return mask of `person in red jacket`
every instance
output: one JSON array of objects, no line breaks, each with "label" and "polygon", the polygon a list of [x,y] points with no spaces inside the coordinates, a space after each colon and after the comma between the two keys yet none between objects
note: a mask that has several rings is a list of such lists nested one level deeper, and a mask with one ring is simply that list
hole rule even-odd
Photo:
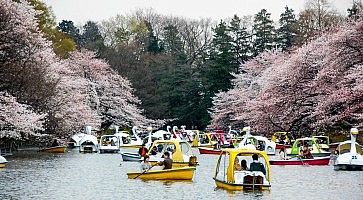
[{"label": "person in red jacket", "polygon": [[139,150],[138,152],[141,157],[143,157],[147,154],[148,150],[145,146],[145,144],[142,144],[142,146]]}]

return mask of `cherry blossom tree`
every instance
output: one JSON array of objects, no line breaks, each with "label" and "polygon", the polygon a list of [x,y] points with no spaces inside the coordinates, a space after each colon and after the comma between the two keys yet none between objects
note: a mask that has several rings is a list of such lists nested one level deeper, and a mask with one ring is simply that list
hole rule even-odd
[{"label": "cherry blossom tree", "polygon": [[79,80],[83,79],[84,85],[85,86],[82,90],[87,97],[88,104],[92,110],[95,110],[100,117],[104,127],[110,126],[112,124],[120,126],[130,126],[135,125],[143,127],[149,125],[153,125],[157,127],[164,123],[162,120],[158,121],[151,120],[142,115],[142,110],[137,107],[140,103],[138,98],[133,95],[133,90],[129,81],[119,75],[103,60],[95,58],[95,54],[93,52],[82,50],[83,51],[73,53],[68,60],[69,64],[68,68],[73,70],[77,75]]},{"label": "cherry blossom tree", "polygon": [[43,124],[46,114],[38,114],[32,111],[30,106],[23,104],[21,104],[16,101],[16,98],[5,92],[0,92],[0,138],[15,139],[25,139],[31,136],[39,135],[40,131],[44,130],[43,128]]},{"label": "cherry blossom tree", "polygon": [[[362,97],[362,75],[363,21],[357,22],[348,22],[344,25],[335,28],[334,32],[327,32],[309,43],[288,54],[266,52],[255,59],[247,62],[244,68],[252,77],[250,84],[237,84],[247,80],[244,74],[237,75],[235,81],[235,87],[228,92],[218,94],[214,101],[213,124],[226,123],[223,119],[231,121],[243,121],[252,126],[254,130],[268,135],[275,131],[289,131],[306,135],[332,127],[349,128],[356,125],[362,127],[362,114],[363,110]],[[239,97],[235,103],[237,93]],[[228,120],[227,116],[233,116]]]}]

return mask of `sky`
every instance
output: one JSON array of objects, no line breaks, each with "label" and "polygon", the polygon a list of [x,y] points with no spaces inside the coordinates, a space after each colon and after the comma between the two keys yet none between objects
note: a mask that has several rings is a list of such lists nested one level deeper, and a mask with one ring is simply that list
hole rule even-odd
[{"label": "sky", "polygon": [[[286,5],[292,8],[298,13],[304,6],[306,0],[43,0],[47,5],[52,7],[58,22],[64,19],[73,21],[77,24],[82,24],[89,20],[96,21],[106,20],[118,14],[128,14],[140,8],[152,9],[161,14],[177,16],[194,19],[205,18],[210,18],[216,20],[229,18],[236,14],[239,16],[250,15],[254,15],[263,8],[267,9],[267,11],[271,13],[274,20],[277,20],[284,9]],[[339,12],[346,14],[346,10],[352,5],[352,0],[329,0]]]}]

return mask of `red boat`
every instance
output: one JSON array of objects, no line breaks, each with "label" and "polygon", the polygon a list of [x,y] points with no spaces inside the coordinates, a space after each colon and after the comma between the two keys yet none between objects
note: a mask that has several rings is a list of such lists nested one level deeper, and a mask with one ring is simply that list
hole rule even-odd
[{"label": "red boat", "polygon": [[319,157],[311,159],[305,159],[295,158],[288,160],[271,160],[269,161],[271,165],[329,165],[330,157],[331,156],[326,156],[328,157]]},{"label": "red boat", "polygon": [[202,154],[207,154],[220,155],[221,151],[220,149],[216,149],[205,147],[199,147],[198,150],[199,148],[199,153]]},{"label": "red boat", "polygon": [[281,144],[276,143],[276,148],[274,149],[280,149],[284,148],[285,149],[293,147],[291,145]]}]

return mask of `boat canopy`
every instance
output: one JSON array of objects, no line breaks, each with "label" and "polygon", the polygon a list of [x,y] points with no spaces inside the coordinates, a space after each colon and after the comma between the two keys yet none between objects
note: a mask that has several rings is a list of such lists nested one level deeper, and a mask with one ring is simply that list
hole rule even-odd
[{"label": "boat canopy", "polygon": [[318,136],[313,136],[313,138],[316,138],[318,143],[321,144],[325,144],[329,145],[330,143],[329,137],[327,136],[320,135]]},{"label": "boat canopy", "polygon": [[172,157],[173,161],[180,162],[184,162],[184,157],[183,155],[191,156],[193,153],[189,143],[185,141],[181,141],[174,139],[170,140],[158,140],[154,141],[152,146],[149,150],[148,154],[151,155],[153,148],[155,147],[157,148],[157,152],[162,154],[166,151],[172,152]]},{"label": "boat canopy", "polygon": [[[235,175],[234,165],[236,158],[240,156],[252,158],[252,157],[252,155],[257,154],[261,160],[261,157],[264,161],[260,163],[263,163],[265,167],[266,171],[266,177],[269,182],[270,182],[271,171],[269,161],[268,155],[263,151],[248,149],[223,149],[218,160],[215,173],[215,177],[217,177],[219,171],[225,169],[223,170],[227,170],[227,172],[222,174],[227,174],[227,178],[226,182],[234,183],[235,179],[234,175]],[[227,165],[229,166],[224,166]]]},{"label": "boat canopy", "polygon": [[91,135],[86,135],[80,140],[79,144],[81,145],[87,142],[87,143],[89,142],[94,144],[92,145],[97,145],[98,143],[97,138],[95,136]]},{"label": "boat canopy", "polygon": [[7,160],[2,156],[0,156],[0,163],[7,163]]},{"label": "boat canopy", "polygon": [[[336,149],[337,150],[339,151],[339,154],[349,153],[351,149],[351,141],[349,140],[341,143],[340,143]],[[361,155],[363,155],[362,147],[356,142],[355,141],[356,148],[356,152]]]}]

